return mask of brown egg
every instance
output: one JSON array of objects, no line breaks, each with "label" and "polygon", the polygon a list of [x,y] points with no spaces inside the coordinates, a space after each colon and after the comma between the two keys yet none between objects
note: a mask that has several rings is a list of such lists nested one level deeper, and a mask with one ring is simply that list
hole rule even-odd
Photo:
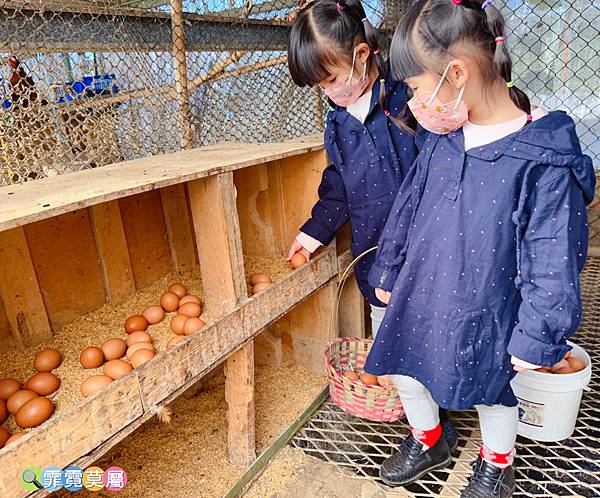
[{"label": "brown egg", "polygon": [[89,377],[81,384],[80,388],[80,392],[86,397],[90,396],[94,394],[108,385],[114,381],[111,377],[104,375],[95,375]]},{"label": "brown egg", "polygon": [[567,360],[569,364],[569,365],[574,372],[577,372],[582,370],[586,367],[586,363],[585,362],[582,358],[574,356],[570,356]]},{"label": "brown egg", "polygon": [[187,295],[187,290],[182,284],[178,283],[174,283],[169,286],[168,291],[173,293],[177,295],[180,299]]},{"label": "brown egg", "polygon": [[0,399],[5,400],[5,401],[12,395],[16,392],[22,389],[21,383],[17,380],[8,378],[0,379]]},{"label": "brown egg", "polygon": [[54,407],[51,401],[47,398],[40,396],[29,401],[22,406],[15,416],[15,421],[18,426],[22,428],[26,428],[35,427],[41,424],[49,418],[54,411]]},{"label": "brown egg", "polygon": [[565,354],[564,359],[567,359],[571,357],[572,355],[572,351],[569,351]]},{"label": "brown egg", "polygon": [[9,412],[7,408],[7,402],[3,400],[0,400],[0,424],[4,423],[7,419],[9,416]]},{"label": "brown egg", "polygon": [[11,435],[5,428],[1,427],[0,428],[0,448],[3,448],[11,437]]},{"label": "brown egg", "polygon": [[344,370],[343,376],[347,378],[352,380],[357,381],[359,380],[359,376],[354,371],[350,370],[346,370],[345,372]]},{"label": "brown egg", "polygon": [[176,334],[180,335],[184,335],[184,324],[189,318],[188,316],[179,314],[175,314],[171,320],[170,325],[171,330]]},{"label": "brown egg", "polygon": [[128,338],[126,342],[128,346],[131,346],[136,343],[141,342],[153,343],[151,336],[146,332],[144,331],[136,331],[138,332],[133,332]]},{"label": "brown egg", "polygon": [[167,292],[161,296],[160,301],[160,305],[165,311],[170,312],[176,311],[179,305],[179,297],[175,293],[171,292]]},{"label": "brown egg", "polygon": [[37,392],[30,390],[25,389],[18,391],[9,398],[7,402],[7,406],[8,410],[11,414],[15,415],[22,406],[28,401],[34,398],[39,396]]},{"label": "brown egg", "polygon": [[359,380],[365,384],[372,385],[378,385],[377,377],[376,376],[366,372],[365,372],[359,376]]},{"label": "brown egg", "polygon": [[298,252],[291,257],[290,263],[293,269],[296,269],[308,261],[307,260],[306,258],[302,253]]},{"label": "brown egg", "polygon": [[196,317],[196,318],[200,316],[202,312],[201,306],[196,303],[187,303],[179,307],[178,314],[184,315],[190,317]]},{"label": "brown egg", "polygon": [[554,371],[555,374],[569,374],[574,373],[574,370],[570,367],[565,367],[562,367],[555,370]]},{"label": "brown egg", "polygon": [[168,348],[172,347],[172,346],[181,341],[185,339],[185,336],[180,335],[176,335],[172,337],[171,337],[167,343],[166,346]]},{"label": "brown egg", "polygon": [[60,381],[54,374],[47,372],[42,372],[34,375],[27,380],[25,384],[25,388],[37,393],[41,396],[46,396],[55,392],[60,386]]},{"label": "brown egg", "polygon": [[128,374],[132,371],[132,366],[128,363],[123,360],[119,359],[115,359],[108,362],[104,364],[103,371],[104,375],[108,376],[115,380],[117,380],[124,376]]},{"label": "brown egg", "polygon": [[13,435],[6,441],[5,446],[11,444],[24,436],[28,434],[28,432],[27,431],[23,431]]},{"label": "brown egg", "polygon": [[155,356],[155,352],[143,349],[140,349],[133,354],[130,361],[133,368],[137,368],[144,364]]},{"label": "brown egg", "polygon": [[252,292],[254,295],[259,293],[268,287],[269,287],[273,284],[265,282],[262,282],[255,285],[254,286],[252,290]]},{"label": "brown egg", "polygon": [[256,273],[251,276],[250,281],[251,285],[254,286],[259,283],[272,283],[272,279],[267,274],[261,273]]},{"label": "brown egg", "polygon": [[206,325],[204,321],[199,318],[191,317],[185,322],[184,327],[184,333],[186,336],[195,333]]},{"label": "brown egg", "polygon": [[153,344],[144,342],[134,343],[131,347],[128,348],[126,355],[129,360],[131,360],[132,355],[137,351],[141,349],[149,350],[150,351],[154,352],[155,350]]},{"label": "brown egg", "polygon": [[152,305],[145,308],[143,312],[143,315],[146,319],[148,323],[152,325],[160,322],[165,318],[165,313],[162,307],[156,305]]},{"label": "brown egg", "polygon": [[126,332],[130,334],[136,331],[145,331],[148,326],[148,322],[146,318],[142,315],[133,315],[126,320],[124,327]]},{"label": "brown egg", "polygon": [[535,369],[535,371],[543,373],[552,373],[551,369],[549,368],[544,367],[540,367],[540,368]]},{"label": "brown egg", "polygon": [[125,340],[118,338],[113,338],[106,341],[101,345],[101,349],[103,352],[105,361],[108,361],[121,358],[125,353],[127,349],[127,345]]},{"label": "brown egg", "polygon": [[80,357],[80,362],[83,368],[87,369],[96,368],[100,366],[104,363],[104,355],[103,350],[95,346],[91,346],[86,348],[81,352]]},{"label": "brown egg", "polygon": [[192,302],[198,304],[198,305],[202,305],[202,301],[197,296],[191,295],[187,295],[180,299],[179,304],[180,307],[184,305],[185,304]]},{"label": "brown egg", "polygon": [[62,356],[60,352],[55,349],[51,348],[47,348],[37,353],[34,362],[34,368],[39,372],[49,372],[57,367],[61,364],[62,360]]}]

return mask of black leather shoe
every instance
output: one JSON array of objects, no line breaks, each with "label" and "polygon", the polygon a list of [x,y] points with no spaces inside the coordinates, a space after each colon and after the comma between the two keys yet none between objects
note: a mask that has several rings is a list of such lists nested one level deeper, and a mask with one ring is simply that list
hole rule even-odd
[{"label": "black leather shoe", "polygon": [[443,409],[440,409],[440,423],[442,424],[443,436],[446,440],[451,454],[457,449],[458,445],[458,436],[456,430],[448,418],[447,411]]},{"label": "black leather shoe", "polygon": [[381,480],[390,486],[401,486],[414,482],[430,471],[447,466],[451,461],[451,457],[449,448],[445,438],[441,437],[435,445],[429,449],[425,450],[422,444],[410,434],[406,438],[402,443],[399,452],[394,454],[383,462],[379,472]]},{"label": "black leather shoe", "polygon": [[473,464],[474,472],[468,485],[461,494],[461,498],[507,498],[512,496],[516,485],[514,471],[512,465],[502,470],[479,457]]}]

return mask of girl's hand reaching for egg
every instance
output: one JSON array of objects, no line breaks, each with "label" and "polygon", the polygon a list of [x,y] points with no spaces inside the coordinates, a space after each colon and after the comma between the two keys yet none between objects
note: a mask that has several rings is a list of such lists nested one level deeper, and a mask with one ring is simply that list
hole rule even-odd
[{"label": "girl's hand reaching for egg", "polygon": [[307,261],[310,259],[311,253],[299,243],[297,239],[294,239],[294,240],[289,250],[287,257],[287,261],[290,261],[294,254],[298,252],[299,252],[303,255],[304,255]]},{"label": "girl's hand reaching for egg", "polygon": [[376,297],[383,303],[387,305],[391,296],[391,292],[387,291],[384,290],[380,288],[376,288],[375,291]]}]

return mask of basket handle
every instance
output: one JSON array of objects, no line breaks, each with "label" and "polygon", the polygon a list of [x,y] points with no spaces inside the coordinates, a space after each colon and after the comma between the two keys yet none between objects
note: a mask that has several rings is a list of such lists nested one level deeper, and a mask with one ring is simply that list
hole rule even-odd
[{"label": "basket handle", "polygon": [[374,246],[361,253],[349,264],[342,274],[337,286],[334,304],[330,315],[329,324],[329,331],[333,333],[337,329],[338,323],[339,303],[343,289],[347,279],[352,273],[357,263],[370,253],[376,250],[378,246]]}]

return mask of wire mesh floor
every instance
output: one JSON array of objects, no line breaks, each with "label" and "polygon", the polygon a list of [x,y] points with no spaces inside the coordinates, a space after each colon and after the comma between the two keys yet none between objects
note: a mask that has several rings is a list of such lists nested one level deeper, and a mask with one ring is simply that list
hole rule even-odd
[{"label": "wire mesh floor", "polygon": [[[552,497],[557,496],[600,497],[600,258],[590,258],[582,277],[584,308],[584,319],[581,327],[574,337],[574,341],[586,349],[592,358],[593,370],[589,392],[584,392],[575,432],[570,438],[558,443],[539,443],[519,436],[517,443],[518,455],[515,464],[517,472],[517,484],[516,497]],[[291,445],[315,457],[333,463],[346,470],[355,478],[373,480],[386,489],[377,476],[382,461],[395,451],[408,432],[406,420],[386,424],[363,420],[345,413],[328,399],[291,441]],[[466,484],[471,471],[470,463],[476,458],[481,442],[475,410],[449,413],[459,435],[459,445],[449,468],[434,472],[417,482],[403,489],[407,496],[421,497],[444,496],[458,496]]]}]

